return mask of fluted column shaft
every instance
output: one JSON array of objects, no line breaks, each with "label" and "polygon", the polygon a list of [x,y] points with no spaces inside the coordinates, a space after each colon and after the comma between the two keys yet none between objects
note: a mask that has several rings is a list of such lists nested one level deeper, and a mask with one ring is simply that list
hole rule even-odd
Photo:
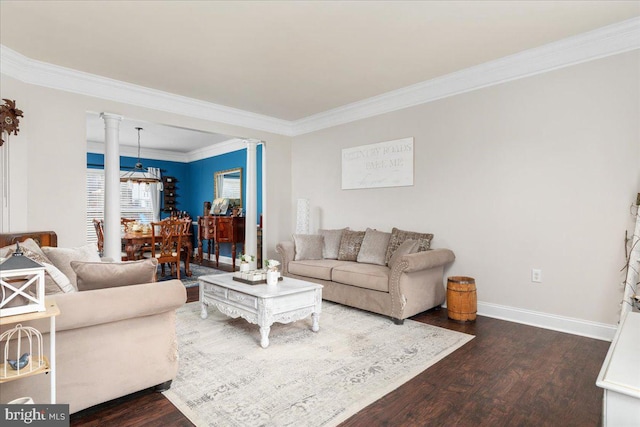
[{"label": "fluted column shaft", "polygon": [[120,212],[120,170],[119,139],[119,128],[122,117],[120,116],[108,113],[101,113],[101,117],[105,123],[105,147],[104,162],[105,182],[104,205],[104,256],[117,261],[121,259]]}]

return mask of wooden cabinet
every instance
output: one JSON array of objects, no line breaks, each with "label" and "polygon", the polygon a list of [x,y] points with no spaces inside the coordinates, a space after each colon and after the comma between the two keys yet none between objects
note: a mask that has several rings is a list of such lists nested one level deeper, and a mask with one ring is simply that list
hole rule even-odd
[{"label": "wooden cabinet", "polygon": [[232,251],[232,267],[235,271],[236,249],[237,243],[244,243],[245,237],[245,217],[207,216],[204,217],[198,217],[198,253],[200,261],[202,263],[203,240],[209,240],[209,248],[208,252],[210,260],[211,254],[211,238],[215,243],[215,251],[216,267],[219,267],[219,243],[230,243]]},{"label": "wooden cabinet", "polygon": [[177,178],[170,176],[165,176],[162,178],[163,182],[163,211],[171,213],[178,210],[177,206]]}]

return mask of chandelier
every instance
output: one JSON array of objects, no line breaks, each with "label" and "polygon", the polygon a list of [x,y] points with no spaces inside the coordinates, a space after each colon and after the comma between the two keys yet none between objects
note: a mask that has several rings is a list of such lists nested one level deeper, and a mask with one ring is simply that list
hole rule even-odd
[{"label": "chandelier", "polygon": [[140,127],[135,128],[138,132],[138,160],[133,169],[127,172],[120,177],[120,182],[127,182],[128,184],[137,183],[143,183],[147,184],[156,183],[160,182],[160,179],[154,174],[148,171],[148,169],[143,167],[141,160],[140,153],[140,131],[144,129]]}]

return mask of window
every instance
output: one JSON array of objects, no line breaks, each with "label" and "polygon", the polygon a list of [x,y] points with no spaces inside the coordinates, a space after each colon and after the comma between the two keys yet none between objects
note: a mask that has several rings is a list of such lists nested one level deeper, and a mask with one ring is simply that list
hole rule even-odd
[{"label": "window", "polygon": [[[151,192],[148,185],[143,184],[136,184],[120,183],[120,199],[121,217],[136,219],[144,223],[152,222],[154,217],[152,203]],[[104,171],[100,169],[87,169],[87,217],[86,221],[87,243],[97,243],[97,238],[93,223],[93,219],[104,219]]]}]

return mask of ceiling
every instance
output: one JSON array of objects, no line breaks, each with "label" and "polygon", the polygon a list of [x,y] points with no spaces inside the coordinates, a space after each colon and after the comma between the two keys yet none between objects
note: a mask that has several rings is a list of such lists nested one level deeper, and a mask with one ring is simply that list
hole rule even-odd
[{"label": "ceiling", "polygon": [[[159,156],[149,152],[150,149],[177,153],[187,154],[234,138],[230,136],[194,130],[124,118],[119,125],[119,141],[121,146],[127,146],[136,149],[123,154],[137,156],[138,133],[136,127],[141,127],[140,136],[141,158],[157,158],[162,159],[167,156]],[[87,142],[104,143],[105,135],[105,123],[98,113],[87,113],[86,122]]]},{"label": "ceiling", "polygon": [[[284,120],[298,120],[336,108],[611,24],[640,16],[640,1],[262,1],[2,1],[0,5],[0,40],[3,45],[29,58],[191,98]],[[199,132],[177,150],[188,151],[226,137]],[[140,138],[158,148],[177,149],[169,140],[157,142],[150,127]],[[125,143],[136,146],[135,122],[124,122],[122,126]],[[95,129],[88,128],[88,139],[104,132],[100,119]]]}]

